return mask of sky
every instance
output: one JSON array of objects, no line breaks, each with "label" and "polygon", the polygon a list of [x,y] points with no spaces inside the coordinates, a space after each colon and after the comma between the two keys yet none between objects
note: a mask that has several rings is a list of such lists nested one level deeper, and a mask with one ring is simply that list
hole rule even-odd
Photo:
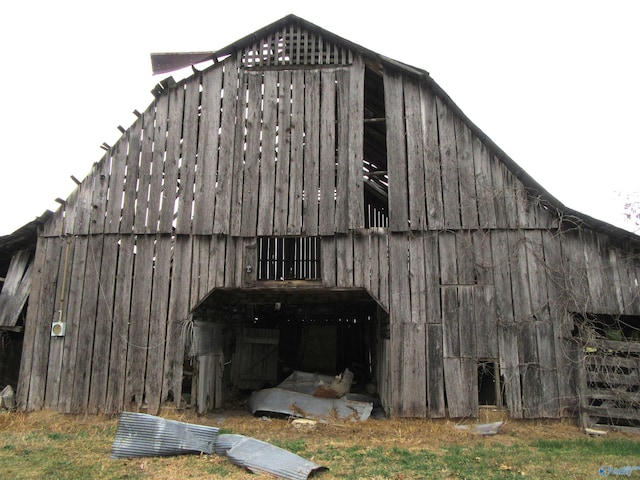
[{"label": "sky", "polygon": [[48,210],[56,210],[55,198],[65,198],[76,188],[70,176],[82,179],[102,156],[101,143],[113,145],[120,135],[118,125],[128,128],[135,119],[133,110],[144,111],[153,99],[150,89],[169,74],[151,75],[150,52],[216,51],[291,13],[375,52],[427,71],[474,123],[549,192],[568,207],[624,228],[620,195],[640,191],[640,60],[640,3],[634,0],[582,1],[565,0],[509,1],[438,0],[378,2],[335,1],[311,2],[255,2],[111,0],[107,2],[51,1],[35,0],[3,4],[0,22],[0,149],[0,236],[9,234]]}]

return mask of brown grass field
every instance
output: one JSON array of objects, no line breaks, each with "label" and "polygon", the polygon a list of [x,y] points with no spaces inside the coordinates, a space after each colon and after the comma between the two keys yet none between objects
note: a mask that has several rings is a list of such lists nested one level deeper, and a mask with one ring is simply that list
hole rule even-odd
[{"label": "brown grass field", "polygon": [[[256,438],[290,450],[330,469],[313,476],[320,479],[349,478],[600,478],[599,468],[606,464],[615,467],[640,465],[640,436],[628,433],[610,432],[604,437],[590,438],[570,419],[559,421],[509,421],[504,412],[484,410],[477,423],[506,420],[498,435],[483,437],[454,427],[458,424],[475,424],[475,419],[457,422],[452,420],[394,419],[344,423],[318,423],[310,428],[298,429],[290,420],[257,418],[244,411],[223,411],[200,417],[189,411],[164,410],[160,416],[176,420],[220,427],[223,433],[238,433]],[[258,479],[274,477],[249,473],[232,464],[224,457],[213,455],[189,455],[159,458],[109,459],[110,450],[119,418],[102,416],[72,416],[49,411],[28,413],[0,413],[0,478],[150,478],[157,479],[202,478]],[[640,477],[639,471],[632,471],[632,477]]]}]

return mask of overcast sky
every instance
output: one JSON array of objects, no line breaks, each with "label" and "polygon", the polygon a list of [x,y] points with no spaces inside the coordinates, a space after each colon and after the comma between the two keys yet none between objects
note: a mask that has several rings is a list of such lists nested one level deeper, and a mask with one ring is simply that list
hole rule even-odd
[{"label": "overcast sky", "polygon": [[472,121],[548,191],[567,206],[611,223],[620,224],[622,207],[614,192],[640,190],[640,115],[640,1],[584,1],[396,1],[382,3],[338,1],[308,2],[220,2],[215,0],[70,2],[62,1],[8,2],[3,6],[0,27],[1,70],[0,163],[0,235],[7,235],[49,209],[56,209],[55,197],[66,198],[75,187],[69,176],[83,178],[104,153],[99,147],[104,142],[113,145],[119,136],[118,125],[128,128],[134,122],[133,109],[143,111],[152,100],[150,89],[166,76],[151,76],[150,52],[213,51],[292,13],[364,47],[428,71]]}]

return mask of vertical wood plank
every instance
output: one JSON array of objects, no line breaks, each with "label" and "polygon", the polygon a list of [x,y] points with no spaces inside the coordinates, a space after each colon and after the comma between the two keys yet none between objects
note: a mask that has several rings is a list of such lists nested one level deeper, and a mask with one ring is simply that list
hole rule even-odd
[{"label": "vertical wood plank", "polygon": [[124,190],[124,183],[129,132],[126,132],[116,143],[113,149],[111,161],[111,172],[109,182],[109,188],[104,233],[118,233],[120,230],[120,223],[121,219]]},{"label": "vertical wood plank", "polygon": [[88,403],[95,332],[97,305],[100,283],[99,283],[103,246],[103,236],[92,236],[88,237],[87,256],[82,302],[78,335],[78,341],[76,349],[75,370],[73,377],[73,393],[69,413],[76,413],[86,410]]},{"label": "vertical wood plank", "polygon": [[409,236],[409,285],[411,317],[411,322],[416,323],[427,323],[426,291],[424,253],[424,246],[422,236]]},{"label": "vertical wood plank", "polygon": [[427,228],[425,178],[424,144],[422,126],[422,115],[418,80],[405,75],[403,79],[406,141],[408,193],[410,226],[411,230],[421,231]]},{"label": "vertical wood plank", "polygon": [[73,234],[74,232],[76,209],[77,211],[77,206],[79,190],[77,187],[69,196],[66,200],[64,205],[62,206],[64,210],[64,220],[63,231],[65,235]]},{"label": "vertical wood plank", "polygon": [[472,140],[473,157],[475,177],[475,189],[477,205],[479,227],[484,229],[496,227],[496,214],[494,202],[495,193],[493,189],[491,178],[491,173],[490,156],[484,143],[478,138],[474,136]]},{"label": "vertical wood plank", "polygon": [[182,325],[189,317],[189,293],[191,261],[191,239],[187,236],[176,236],[174,248],[174,262],[171,274],[171,282],[164,362],[162,392],[162,402],[171,398],[178,408],[181,404],[181,398],[183,363],[184,350],[183,343]]},{"label": "vertical wood plank", "polygon": [[125,407],[141,408],[144,398],[145,373],[147,352],[151,299],[151,292],[153,272],[154,242],[154,236],[140,235],[136,239],[136,248],[131,301],[131,311],[128,341],[129,351],[127,358],[127,365],[125,387]]},{"label": "vertical wood plank", "polygon": [[185,94],[182,153],[179,171],[180,186],[178,192],[178,206],[176,222],[176,234],[187,234],[191,232],[192,219],[193,213],[194,187],[199,122],[200,90],[201,75],[196,75],[186,83]]},{"label": "vertical wood plank", "polygon": [[336,97],[337,109],[337,157],[336,161],[337,165],[335,217],[334,231],[338,233],[347,233],[349,225],[348,217],[349,207],[349,150],[350,100],[349,96],[350,70],[342,69],[336,72],[337,93]]},{"label": "vertical wood plank", "polygon": [[477,358],[494,359],[499,358],[498,335],[498,325],[496,316],[495,295],[495,288],[491,285],[481,285],[474,288],[474,308],[475,328],[471,327],[467,335],[471,335],[475,334],[475,355]]},{"label": "vertical wood plank", "polygon": [[227,242],[225,256],[225,268],[224,287],[229,288],[235,287],[235,281],[236,283],[235,275],[237,267],[236,264],[236,252],[237,242],[239,241],[238,237],[228,237]]},{"label": "vertical wood plank", "polygon": [[109,360],[109,372],[107,384],[107,391],[105,405],[105,413],[111,414],[121,411],[123,407],[128,347],[128,335],[131,303],[135,237],[131,235],[124,235],[120,240],[118,254],[117,271],[115,289],[115,300],[113,314],[113,321]]},{"label": "vertical wood plank", "polygon": [[496,228],[509,228],[511,222],[507,213],[505,189],[502,173],[504,169],[504,167],[498,158],[494,154],[489,154],[489,168],[491,176],[491,192],[493,198],[496,216]]},{"label": "vertical wood plank", "polygon": [[[574,366],[568,359],[572,358],[570,345],[572,338],[573,323],[566,311],[566,294],[562,269],[562,262],[559,236],[549,231],[543,231],[542,236],[546,279],[549,302],[549,306],[551,321],[551,331],[545,334],[553,337],[554,357],[556,368],[555,372],[557,388],[559,416],[572,415],[572,411],[577,401],[575,397]],[[541,352],[541,358],[546,358],[548,354]]]},{"label": "vertical wood plank", "polygon": [[238,100],[237,95],[238,69],[239,57],[232,55],[224,61],[222,112],[221,123],[220,146],[218,165],[218,173],[215,194],[215,208],[213,234],[229,233],[233,172],[234,145],[235,139],[236,112]]},{"label": "vertical wood plank", "polygon": [[20,366],[17,386],[16,391],[16,405],[21,410],[26,409],[29,395],[29,386],[33,362],[33,349],[28,347],[35,344],[35,341],[38,331],[37,327],[40,314],[39,310],[41,293],[46,284],[44,280],[45,267],[45,263],[47,256],[47,248],[50,241],[40,235],[37,239],[35,255],[33,263],[34,276],[31,285],[26,317]]},{"label": "vertical wood plank", "polygon": [[474,229],[478,228],[478,212],[474,164],[472,138],[472,134],[469,128],[459,117],[454,121],[455,129],[459,182],[461,222],[462,228]]},{"label": "vertical wood plank", "polygon": [[319,235],[326,235],[332,234],[334,230],[335,204],[335,198],[336,160],[335,156],[336,132],[336,103],[335,70],[321,70],[320,118],[320,156],[319,160],[320,166],[320,194],[319,217]]},{"label": "vertical wood plank", "polygon": [[424,260],[425,280],[426,310],[426,318],[428,323],[442,323],[442,318],[440,304],[440,275],[438,247],[438,232],[425,232],[423,235]]},{"label": "vertical wood plank", "polygon": [[243,180],[241,231],[242,236],[248,237],[256,235],[258,219],[257,217],[259,193],[260,151],[260,142],[262,127],[262,72],[246,73],[248,89],[248,100],[246,126],[246,147],[244,163],[244,182]]},{"label": "vertical wood plank", "polygon": [[397,362],[392,360],[391,378],[393,410],[393,414],[402,417],[426,417],[427,410],[426,337],[426,323],[392,323],[392,349],[399,358]]},{"label": "vertical wood plank", "polygon": [[402,82],[402,76],[396,70],[385,70],[383,78],[384,82],[384,93],[386,124],[386,136],[389,191],[389,231],[407,231],[409,227],[409,210],[407,193],[408,175],[407,168],[406,137],[404,117],[404,106]]},{"label": "vertical wood plank", "polygon": [[157,100],[156,107],[154,129],[153,137],[154,139],[150,180],[148,206],[148,216],[146,224],[146,233],[157,233],[161,214],[164,174],[164,166],[166,147],[166,140],[168,124],[169,106],[169,94],[165,93]]},{"label": "vertical wood plank", "polygon": [[518,353],[522,386],[523,408],[523,413],[526,418],[538,418],[541,414],[542,395],[540,381],[540,373],[534,322],[534,317],[531,310],[531,299],[527,261],[527,249],[526,240],[522,231],[509,231],[508,236],[510,259],[514,317],[518,332]]},{"label": "vertical wood plank", "polygon": [[222,236],[215,236],[210,238],[209,263],[209,270],[210,274],[209,277],[208,290],[210,291],[224,286],[224,281],[226,242],[226,237]]},{"label": "vertical wood plank", "polygon": [[369,235],[369,248],[368,261],[369,269],[368,273],[369,277],[367,287],[366,287],[376,301],[380,304],[380,274],[379,265],[380,261],[386,261],[386,259],[381,259],[380,239],[381,235],[374,233]]},{"label": "vertical wood plank", "polygon": [[590,310],[590,304],[586,264],[584,256],[584,250],[581,231],[576,229],[565,232],[560,238],[563,263],[562,262],[566,285],[566,290],[572,293],[567,303],[567,307],[568,311],[577,312],[586,312]]},{"label": "vertical wood plank", "polygon": [[368,236],[366,235],[355,234],[353,237],[353,286],[357,288],[365,288],[365,278],[369,276],[368,268]]},{"label": "vertical wood plank", "polygon": [[380,238],[379,245],[379,259],[380,257],[379,268],[380,302],[382,307],[388,312],[390,311],[390,294],[391,296],[389,285],[390,282],[389,277],[389,267],[390,263],[389,254],[389,236],[388,234]]},{"label": "vertical wood plank", "polygon": [[274,213],[275,207],[276,165],[276,141],[278,133],[277,128],[278,103],[277,92],[278,73],[274,71],[264,72],[264,106],[262,130],[263,134],[260,162],[260,176],[257,232],[258,236],[273,236]]},{"label": "vertical wood plank", "polygon": [[234,236],[241,236],[242,216],[243,194],[244,168],[246,141],[246,113],[248,109],[248,78],[241,72],[239,73],[238,98],[236,108],[236,117],[235,134],[233,154],[233,169],[232,180],[230,222],[229,233]]},{"label": "vertical wood plank", "polygon": [[492,170],[492,174],[494,181],[500,188],[497,193],[497,195],[502,196],[505,203],[506,227],[509,228],[515,229],[519,227],[518,209],[518,200],[516,195],[518,183],[511,172],[504,163],[498,160],[498,166]]},{"label": "vertical wood plank", "polygon": [[358,55],[354,57],[349,78],[349,153],[348,157],[349,167],[349,186],[348,190],[349,200],[349,229],[355,229],[364,228],[364,196],[363,173],[363,162],[364,112],[364,83],[365,69],[362,57]]},{"label": "vertical wood plank", "polygon": [[541,404],[539,410],[541,416],[549,418],[559,418],[560,412],[558,378],[558,373],[556,361],[555,337],[552,324],[550,319],[535,322],[535,331],[537,347],[537,353],[539,361],[540,377]]},{"label": "vertical wood plank", "polygon": [[182,123],[184,111],[185,97],[185,92],[184,85],[180,84],[169,91],[169,108],[167,129],[166,152],[164,166],[164,179],[162,197],[162,209],[160,213],[159,226],[159,231],[163,233],[171,233],[174,223],[174,215],[176,211],[176,201],[178,193],[178,172],[181,152],[182,134]]},{"label": "vertical wood plank", "polygon": [[59,236],[63,234],[65,229],[64,220],[65,209],[62,204],[54,213],[50,219],[43,225],[42,236],[47,237],[52,237]]},{"label": "vertical wood plank", "polygon": [[[70,412],[72,408],[72,402],[79,337],[79,332],[81,327],[83,292],[87,269],[88,237],[84,236],[75,237],[74,244],[73,258],[69,258],[69,269],[68,273],[69,285],[69,293],[67,309],[66,330],[64,341],[62,366],[57,405],[59,412]],[[52,398],[52,407],[54,402]]]},{"label": "vertical wood plank", "polygon": [[78,188],[78,197],[76,207],[76,212],[73,229],[73,233],[77,235],[84,235],[88,234],[92,207],[92,187],[93,179],[89,177],[86,177]]},{"label": "vertical wood plank", "polygon": [[448,229],[459,229],[461,226],[461,220],[460,213],[461,209],[460,202],[459,175],[458,168],[455,123],[455,116],[449,107],[438,97],[436,100],[438,116],[438,128],[440,143],[440,151],[442,182],[444,217],[444,227]]},{"label": "vertical wood plank", "polygon": [[407,292],[410,292],[409,273],[409,247],[406,234],[391,234],[389,240],[389,271],[390,307],[391,323],[411,323],[411,298],[407,299]]},{"label": "vertical wood plank", "polygon": [[336,237],[332,236],[322,237],[321,242],[321,259],[322,277],[323,285],[326,287],[334,287],[337,283],[336,274],[337,266],[336,243]]},{"label": "vertical wood plank", "polygon": [[136,207],[137,184],[139,173],[139,159],[141,152],[141,139],[144,116],[139,116],[128,131],[128,145],[126,157],[126,173],[124,181],[124,197],[123,201],[120,225],[120,232],[124,234],[129,234],[134,231]]},{"label": "vertical wood plank", "polygon": [[104,232],[105,214],[107,203],[109,176],[110,158],[110,154],[106,154],[96,166],[96,174],[94,180],[92,191],[92,205],[89,232],[99,234]]},{"label": "vertical wood plank", "polygon": [[194,233],[209,235],[213,233],[216,174],[218,162],[219,136],[221,109],[222,73],[222,66],[217,68],[210,69],[203,73],[202,80],[202,92],[200,130],[198,138],[198,166],[195,179],[195,187],[193,229]]},{"label": "vertical wood plank", "polygon": [[320,185],[319,157],[320,153],[320,70],[315,70],[305,71],[305,103],[304,126],[305,135],[303,152],[304,162],[303,190],[304,194],[303,211],[303,231],[306,235],[313,236],[318,235],[319,202],[318,198]]},{"label": "vertical wood plank", "polygon": [[443,286],[441,289],[442,301],[441,299],[442,309],[443,341],[443,356],[446,358],[456,358],[461,356],[460,347],[459,304],[458,295],[458,288],[454,286]]},{"label": "vertical wood plank", "polygon": [[498,325],[498,336],[500,371],[504,378],[505,394],[507,405],[511,414],[515,418],[522,418],[522,404],[519,365],[518,343],[517,328],[514,321],[513,300],[511,292],[511,273],[509,251],[508,231],[492,231],[491,236],[491,247],[494,269],[494,282],[496,290],[496,310]]},{"label": "vertical wood plank", "polygon": [[339,287],[353,287],[354,282],[353,247],[353,242],[351,234],[344,236],[337,236],[335,242],[336,240],[336,285]]},{"label": "vertical wood plank", "polygon": [[475,307],[475,298],[476,286],[457,286],[458,304],[458,322],[459,334],[460,356],[464,358],[469,358],[474,359],[476,356],[476,337],[474,333],[474,327],[476,326]]},{"label": "vertical wood plank", "polygon": [[149,190],[151,177],[151,167],[153,152],[154,119],[156,102],[153,102],[143,114],[141,146],[140,152],[136,196],[134,231],[137,233],[144,233],[146,229]]},{"label": "vertical wood plank", "polygon": [[203,257],[209,252],[209,244],[207,236],[192,236],[192,251],[191,266],[190,289],[190,297],[189,304],[191,308],[197,304],[199,296],[201,283],[207,284],[208,280],[208,262],[201,262],[201,253]]},{"label": "vertical wood plank", "polygon": [[463,230],[455,233],[456,253],[457,264],[458,282],[459,284],[472,285],[477,282],[476,260],[474,255],[475,251],[473,244],[471,232],[467,230]]},{"label": "vertical wood plank", "polygon": [[444,217],[442,189],[441,164],[438,133],[438,117],[436,105],[436,98],[432,91],[421,83],[420,98],[422,117],[422,123],[425,170],[425,182],[426,209],[428,228],[431,230],[439,230],[444,228]]},{"label": "vertical wood plank", "polygon": [[303,174],[304,176],[303,155],[304,131],[304,71],[293,71],[292,76],[292,81],[293,85],[292,92],[291,137],[291,153],[289,171],[288,220],[286,233],[289,235],[300,235],[302,229]]},{"label": "vertical wood plank", "polygon": [[45,395],[47,366],[51,338],[50,333],[51,323],[56,308],[55,303],[58,279],[59,262],[62,254],[63,238],[52,238],[47,241],[47,251],[42,273],[42,288],[37,309],[38,317],[32,319],[34,327],[33,342],[29,345],[24,343],[25,347],[30,347],[33,351],[30,372],[28,376],[29,381],[27,410],[38,410],[43,407]]},{"label": "vertical wood plank", "polygon": [[145,397],[148,407],[148,413],[156,415],[160,411],[163,379],[163,373],[167,327],[167,316],[170,291],[172,236],[163,235],[156,237],[156,247],[153,277],[153,285],[151,295],[152,302],[150,312],[149,335],[149,341],[146,360],[147,369],[145,377]]},{"label": "vertical wood plank", "polygon": [[493,260],[491,254],[491,249],[490,232],[487,231],[478,230],[471,232],[470,247],[473,251],[471,257],[473,260],[476,279],[476,283],[480,285],[493,285]]},{"label": "vertical wood plank", "polygon": [[276,235],[284,235],[287,231],[287,225],[289,198],[289,177],[291,146],[291,90],[292,80],[290,71],[281,71],[279,74],[279,82],[280,86],[278,94],[280,100],[278,104],[278,111],[277,160],[275,198],[274,226],[273,233]]},{"label": "vertical wood plank", "polygon": [[442,418],[446,416],[443,356],[443,339],[442,324],[431,323],[427,325],[427,355],[426,359],[427,363],[427,396],[429,416],[433,418]]},{"label": "vertical wood plank", "polygon": [[615,300],[616,296],[613,286],[613,277],[611,271],[611,267],[605,263],[606,253],[609,246],[605,237],[594,232],[585,230],[583,234],[585,264],[587,271],[587,282],[592,312],[615,312],[617,308]]},{"label": "vertical wood plank", "polygon": [[105,235],[103,239],[102,255],[99,278],[96,318],[89,393],[87,411],[91,414],[105,411],[105,407],[107,387],[107,381],[109,373],[109,356],[112,332],[112,327],[117,260],[118,254],[118,236],[112,235]]},{"label": "vertical wood plank", "polygon": [[440,269],[440,281],[442,285],[454,285],[459,283],[458,278],[458,268],[456,260],[457,256],[456,245],[456,234],[452,232],[441,232],[438,237]]},{"label": "vertical wood plank", "polygon": [[447,358],[445,357],[443,361],[444,369],[444,374],[449,417],[453,418],[470,417],[476,417],[478,409],[477,378],[476,363],[474,359],[466,358]]},{"label": "vertical wood plank", "polygon": [[[57,309],[51,320],[66,322],[68,321],[68,312],[70,289],[69,287],[73,262],[73,256],[74,244],[71,237],[67,237],[63,242],[58,273],[58,279],[66,278],[64,281],[60,280],[58,284],[55,301]],[[45,408],[56,408],[58,405],[65,337],[51,337],[48,363],[47,367],[46,384],[44,403]],[[5,282],[5,289],[7,285]]]}]

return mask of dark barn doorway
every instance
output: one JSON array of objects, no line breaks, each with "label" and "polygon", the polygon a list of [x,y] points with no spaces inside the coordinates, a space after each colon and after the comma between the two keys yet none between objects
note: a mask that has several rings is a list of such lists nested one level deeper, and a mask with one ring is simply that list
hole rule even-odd
[{"label": "dark barn doorway", "polygon": [[313,288],[288,285],[281,288],[237,289],[217,289],[194,310],[192,319],[191,346],[187,354],[183,391],[201,413],[217,408],[226,407],[244,398],[253,391],[276,386],[295,371],[334,375],[340,374],[347,368],[355,374],[351,391],[375,392],[376,382],[375,377],[380,323],[378,319],[386,315],[365,290]]}]

